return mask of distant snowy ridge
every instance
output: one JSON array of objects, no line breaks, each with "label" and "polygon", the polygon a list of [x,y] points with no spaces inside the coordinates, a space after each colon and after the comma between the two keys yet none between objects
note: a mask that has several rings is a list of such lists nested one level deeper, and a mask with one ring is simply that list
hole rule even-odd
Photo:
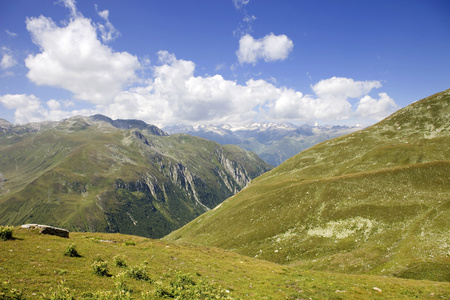
[{"label": "distant snowy ridge", "polygon": [[222,124],[218,125],[206,124],[199,124],[195,125],[179,124],[161,128],[166,132],[170,134],[183,133],[201,137],[222,144],[234,144],[256,153],[264,160],[272,165],[276,166],[292,156],[316,144],[331,138],[346,134],[362,129],[363,127],[359,125],[352,126],[334,125],[322,125],[317,124],[311,125],[306,124],[300,125],[289,123],[254,122],[249,124],[238,125]]}]

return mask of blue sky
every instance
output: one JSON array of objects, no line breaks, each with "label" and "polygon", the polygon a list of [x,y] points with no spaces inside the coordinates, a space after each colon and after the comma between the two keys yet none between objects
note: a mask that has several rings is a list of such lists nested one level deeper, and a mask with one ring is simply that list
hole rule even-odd
[{"label": "blue sky", "polygon": [[84,0],[15,0],[0,2],[0,117],[14,123],[25,123],[46,120],[57,120],[74,115],[104,114],[114,118],[135,118],[160,126],[181,123],[240,124],[255,121],[336,124],[370,124],[415,101],[450,87],[450,2],[446,0],[365,0],[282,0],[168,0],[164,1]]}]

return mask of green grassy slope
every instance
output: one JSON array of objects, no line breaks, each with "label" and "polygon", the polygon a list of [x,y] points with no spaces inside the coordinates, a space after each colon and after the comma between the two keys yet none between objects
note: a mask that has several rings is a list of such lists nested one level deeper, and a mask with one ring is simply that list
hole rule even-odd
[{"label": "green grassy slope", "polygon": [[355,273],[390,275],[411,278],[450,281],[450,94],[450,89],[417,102],[397,112],[381,122],[367,129],[319,144],[286,161],[278,167],[254,180],[250,186],[226,201],[219,207],[201,216],[182,228],[169,235],[164,239],[215,246],[233,250],[246,255],[280,263],[306,267],[311,269]]},{"label": "green grassy slope", "polygon": [[[223,295],[222,299],[409,299],[417,298],[426,299],[444,299],[450,297],[450,283],[391,278],[383,276],[349,275],[316,271],[306,271],[244,256],[218,248],[181,245],[129,235],[97,233],[70,233],[69,239],[39,234],[37,230],[15,228],[13,234],[14,240],[0,241],[0,298],[5,299],[36,299],[45,294],[44,299],[69,299],[67,293],[78,299],[105,299],[161,299],[155,295],[157,290],[168,289],[171,283],[182,276],[190,275],[194,284],[188,282],[182,287],[201,290],[202,295],[186,297],[179,299],[211,299],[213,295]],[[100,277],[93,273],[92,263],[99,257],[107,263],[109,276]],[[149,277],[150,281],[137,280],[129,276],[130,269],[141,270]],[[81,257],[68,257],[63,254],[68,246],[74,244]],[[115,266],[114,259],[118,255],[122,257],[127,266],[122,267]],[[12,295],[18,295],[18,289],[23,298],[12,298]],[[62,295],[65,290],[66,298],[56,297]],[[62,289],[62,281],[66,290]]]},{"label": "green grassy slope", "polygon": [[252,179],[271,168],[255,155],[236,147],[222,146],[205,140],[184,135],[162,136],[134,128],[128,130],[118,129],[103,121],[94,121],[90,118],[72,118],[44,130],[19,134],[4,134],[0,136],[0,170],[5,180],[0,183],[0,224],[18,225],[28,223],[36,223],[52,225],[80,231],[119,232],[151,237],[160,237],[185,224],[208,209],[214,207],[246,185]]}]

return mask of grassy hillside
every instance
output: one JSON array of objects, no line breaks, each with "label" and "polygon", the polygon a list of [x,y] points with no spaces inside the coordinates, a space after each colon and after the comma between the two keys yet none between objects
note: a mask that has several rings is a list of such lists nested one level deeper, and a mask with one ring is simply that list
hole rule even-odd
[{"label": "grassy hillside", "polygon": [[[162,299],[164,294],[169,298],[175,295],[182,299],[367,299],[444,299],[450,297],[450,283],[411,280],[365,275],[347,275],[317,271],[305,271],[297,267],[283,266],[277,264],[240,255],[236,253],[212,247],[186,246],[141,237],[118,234],[90,233],[70,233],[69,239],[39,234],[37,230],[29,229],[13,228],[13,240],[0,241],[0,299],[35,299],[39,297],[43,299]],[[100,272],[94,273],[93,265],[98,266],[101,258],[109,270],[104,276],[99,276]],[[80,257],[72,257],[63,255],[73,244]]]},{"label": "grassy hillside", "polygon": [[[10,131],[0,134],[0,169],[2,176],[0,191],[0,224],[18,225],[28,223],[36,223],[52,225],[80,231],[118,232],[158,238],[183,225],[202,213],[215,206],[244,187],[252,179],[271,168],[254,154],[232,146],[225,146],[186,135],[167,136],[159,133],[157,128],[134,120],[129,121],[123,120],[113,121],[105,117],[89,117],[77,117],[54,123],[40,130],[22,130]],[[119,128],[111,125],[118,123]]]},{"label": "grassy hillside", "polygon": [[329,270],[348,273],[390,275],[409,278],[450,281],[450,94],[450,89],[410,105],[370,128],[319,144],[286,161],[278,167],[254,180],[251,185],[213,210],[199,217],[182,228],[168,235],[165,239],[220,247],[253,257],[284,264],[318,270]]}]

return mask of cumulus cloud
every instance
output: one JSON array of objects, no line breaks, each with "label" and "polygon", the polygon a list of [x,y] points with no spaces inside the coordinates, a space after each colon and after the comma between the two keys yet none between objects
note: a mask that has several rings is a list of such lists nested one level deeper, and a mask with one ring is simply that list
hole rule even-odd
[{"label": "cumulus cloud", "polygon": [[195,64],[191,61],[177,60],[175,56],[165,51],[159,51],[159,61],[163,64],[154,68],[154,78],[148,86],[125,91],[116,96],[113,103],[106,108],[109,113],[115,116],[126,111],[127,116],[133,115],[146,120],[151,120],[155,123],[173,122],[193,122],[210,121],[228,117],[233,114],[233,106],[232,95],[237,85],[232,81],[228,81],[219,75],[208,77],[194,77]]},{"label": "cumulus cloud", "polygon": [[70,10],[72,19],[73,18],[77,18],[82,16],[81,15],[77,10],[76,5],[76,1],[74,0],[60,0],[63,4],[65,6]]},{"label": "cumulus cloud", "polygon": [[395,111],[398,107],[394,100],[385,93],[378,93],[379,98],[378,100],[373,98],[368,95],[364,96],[360,101],[356,111],[357,115],[362,118],[366,118],[379,121],[386,117],[387,113]]},{"label": "cumulus cloud", "polygon": [[[109,12],[108,10],[104,10],[98,12],[98,15],[106,21],[105,25],[101,24],[96,24],[101,34],[102,41],[106,43],[112,41],[121,35],[120,34],[119,32],[113,25],[109,20]],[[98,11],[98,8],[96,4],[96,10]]]},{"label": "cumulus cloud", "polygon": [[[380,81],[356,81],[350,78],[337,77],[333,77],[328,79],[322,80],[311,87],[315,95],[304,95],[293,90],[285,90],[282,96],[276,102],[271,116],[278,119],[293,120],[320,120],[335,121],[351,119],[360,120],[366,119],[378,120],[387,116],[398,108],[393,99],[389,97],[386,93],[379,93],[380,100],[375,100],[368,95],[373,89],[382,87]],[[356,102],[358,107],[355,112],[352,109],[352,102]]]},{"label": "cumulus cloud", "polygon": [[49,108],[49,109],[54,110],[59,110],[61,107],[61,103],[59,101],[52,99],[46,102],[46,103]]},{"label": "cumulus cloud", "polygon": [[0,62],[0,68],[4,70],[12,67],[16,65],[17,63],[17,62],[13,56],[9,54],[5,53],[4,53]]},{"label": "cumulus cloud", "polygon": [[236,8],[239,9],[248,4],[250,0],[233,0],[233,2]]},{"label": "cumulus cloud", "polygon": [[29,69],[27,77],[33,82],[39,85],[46,85],[64,88],[74,93],[76,98],[89,101],[97,104],[106,103],[110,100],[128,84],[136,79],[135,71],[140,67],[137,57],[125,52],[115,52],[97,39],[96,29],[90,20],[79,15],[72,1],[67,0],[63,3],[71,9],[72,15],[76,16],[64,27],[59,27],[49,18],[42,16],[35,18],[30,18],[26,20],[27,29],[31,34],[34,43],[40,47],[41,53],[34,55],[29,55],[24,62]]},{"label": "cumulus cloud", "polygon": [[15,109],[15,123],[24,124],[24,123],[35,122],[45,120],[48,115],[48,113],[44,107],[43,107],[38,98],[33,95],[18,94],[16,95],[6,94],[8,95],[0,96],[0,101],[6,108],[11,109]]},{"label": "cumulus cloud", "polygon": [[351,115],[351,108],[352,106],[349,99],[358,99],[368,94],[372,89],[381,87],[381,83],[378,81],[356,81],[350,78],[337,77],[333,77],[328,79],[322,80],[311,87],[317,97],[314,103],[316,108],[318,108],[315,114],[316,118],[321,119],[348,119]]},{"label": "cumulus cloud", "polygon": [[320,97],[348,98],[358,98],[369,93],[372,89],[381,87],[381,83],[378,81],[355,81],[350,78],[337,77],[333,77],[329,79],[323,80],[312,86],[313,91]]},{"label": "cumulus cloud", "polygon": [[70,116],[79,115],[91,115],[96,113],[96,111],[87,109],[67,111],[62,110],[62,103],[53,99],[43,103],[39,98],[34,95],[18,94],[7,94],[0,97],[0,103],[4,105],[8,109],[16,109],[14,114],[15,118],[14,123],[19,124],[24,124],[32,122],[39,122],[47,120],[57,121]]},{"label": "cumulus cloud", "polygon": [[221,75],[203,77],[194,75],[195,65],[192,61],[178,60],[174,55],[164,51],[159,51],[159,58],[161,65],[154,67],[154,76],[149,85],[122,92],[116,96],[113,102],[101,108],[109,115],[116,117],[130,117],[139,118],[160,125],[181,122],[193,123],[202,122],[240,122],[244,119],[253,119],[257,114],[256,107],[264,102],[270,93],[267,89],[274,91],[275,87],[263,81],[250,81],[244,86],[232,81],[224,79]]},{"label": "cumulus cloud", "polygon": [[268,81],[251,79],[242,84],[224,78],[220,75],[208,76],[195,76],[195,63],[187,60],[177,59],[175,55],[166,51],[159,51],[159,65],[153,67],[153,76],[147,79],[147,84],[119,92],[110,101],[97,104],[93,110],[77,111],[69,111],[67,105],[60,101],[54,100],[43,102],[32,95],[7,95],[0,97],[0,102],[8,108],[16,110],[16,122],[22,123],[40,120],[56,119],[78,114],[102,113],[114,118],[135,118],[161,126],[177,123],[219,123],[240,124],[250,121],[259,120],[303,122],[316,121],[335,121],[352,119],[356,122],[369,119],[378,120],[393,112],[397,107],[393,99],[385,93],[378,93],[379,99],[374,99],[369,94],[372,90],[381,87],[381,83],[377,81],[358,81],[350,78],[334,77],[320,81],[311,87],[313,94],[305,94],[292,88],[278,87]]},{"label": "cumulus cloud", "polygon": [[271,62],[279,60],[285,60],[294,47],[293,42],[285,35],[275,35],[272,33],[260,39],[254,39],[251,35],[247,34],[241,37],[239,43],[239,48],[236,54],[240,63],[250,63],[254,65],[261,59],[267,62]]},{"label": "cumulus cloud", "polygon": [[[389,114],[396,106],[393,100],[388,101],[384,96],[377,100],[377,109],[370,114],[370,107],[365,106],[371,99],[368,94],[375,88],[382,87],[379,81],[358,81],[348,78],[341,78],[335,77],[321,81],[311,87],[314,94],[304,94],[297,90],[284,87],[277,87],[268,81],[250,79],[244,84],[239,84],[234,81],[227,80],[220,75],[208,76],[195,76],[195,65],[192,61],[180,60],[167,51],[159,51],[159,58],[160,65],[155,67],[153,77],[148,85],[124,91],[117,95],[111,103],[97,108],[113,118],[137,118],[160,126],[177,123],[224,123],[239,124],[257,119],[262,120],[303,122],[314,121],[336,121],[345,119],[376,118]],[[356,112],[352,108],[352,102],[360,103]]]}]

